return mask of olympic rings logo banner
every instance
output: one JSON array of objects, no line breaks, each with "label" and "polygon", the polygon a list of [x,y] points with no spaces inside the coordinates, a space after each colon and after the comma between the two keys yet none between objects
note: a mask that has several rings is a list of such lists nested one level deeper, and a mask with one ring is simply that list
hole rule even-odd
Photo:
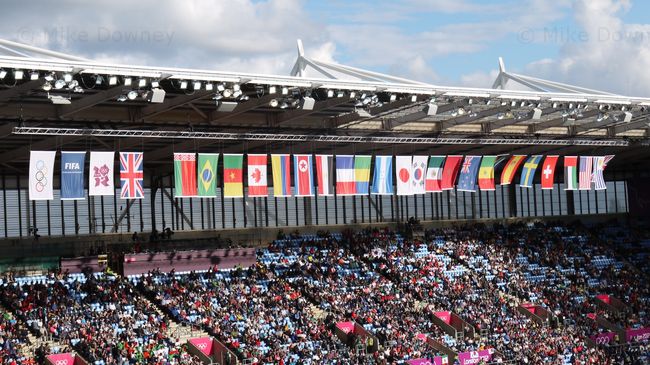
[{"label": "olympic rings logo banner", "polygon": [[213,342],[211,337],[202,337],[200,338],[194,338],[189,340],[190,344],[194,346],[198,349],[204,354],[208,356],[210,356],[212,352],[213,348]]},{"label": "olympic rings logo banner", "polygon": [[29,200],[53,200],[53,181],[54,163],[56,151],[30,151],[30,157],[29,180]]},{"label": "olympic rings logo banner", "polygon": [[75,363],[75,358],[73,354],[71,353],[63,353],[59,354],[52,354],[47,356],[47,360],[53,365],[74,365]]}]

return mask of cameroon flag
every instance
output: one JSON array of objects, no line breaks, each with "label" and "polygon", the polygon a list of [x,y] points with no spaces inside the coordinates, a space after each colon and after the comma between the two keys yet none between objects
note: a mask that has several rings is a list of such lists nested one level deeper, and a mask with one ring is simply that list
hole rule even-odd
[{"label": "cameroon flag", "polygon": [[198,167],[199,171],[198,176],[198,197],[216,197],[216,183],[217,167],[219,154],[200,153],[198,157]]},{"label": "cameroon flag", "polygon": [[243,175],[242,171],[243,161],[243,154],[224,154],[223,160],[224,166],[224,197],[229,198],[243,197]]}]

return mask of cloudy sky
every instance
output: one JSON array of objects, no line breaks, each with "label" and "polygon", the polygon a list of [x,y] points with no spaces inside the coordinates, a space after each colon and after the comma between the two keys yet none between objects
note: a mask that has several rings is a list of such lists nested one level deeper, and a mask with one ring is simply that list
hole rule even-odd
[{"label": "cloudy sky", "polygon": [[629,95],[650,97],[650,1],[636,0],[360,0],[303,1],[299,0],[96,0],[91,2],[79,0],[27,0],[2,4],[3,20],[0,24],[0,37],[108,62],[283,74],[288,74],[296,57],[295,39],[302,38],[308,56],[437,84],[489,87],[496,76],[497,57],[503,56],[508,70],[549,79]]}]

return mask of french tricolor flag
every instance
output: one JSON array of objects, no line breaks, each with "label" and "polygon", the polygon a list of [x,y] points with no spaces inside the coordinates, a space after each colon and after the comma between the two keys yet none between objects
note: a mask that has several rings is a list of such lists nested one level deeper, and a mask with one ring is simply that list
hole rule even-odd
[{"label": "french tricolor flag", "polygon": [[350,195],[356,195],[356,186],[354,162],[354,155],[336,155],[336,194],[341,196]]}]

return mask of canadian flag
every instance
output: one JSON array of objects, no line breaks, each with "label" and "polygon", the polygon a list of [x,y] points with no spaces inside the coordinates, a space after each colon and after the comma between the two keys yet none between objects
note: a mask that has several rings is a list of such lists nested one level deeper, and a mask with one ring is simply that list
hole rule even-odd
[{"label": "canadian flag", "polygon": [[248,197],[265,197],[268,195],[267,180],[267,154],[248,154]]}]

